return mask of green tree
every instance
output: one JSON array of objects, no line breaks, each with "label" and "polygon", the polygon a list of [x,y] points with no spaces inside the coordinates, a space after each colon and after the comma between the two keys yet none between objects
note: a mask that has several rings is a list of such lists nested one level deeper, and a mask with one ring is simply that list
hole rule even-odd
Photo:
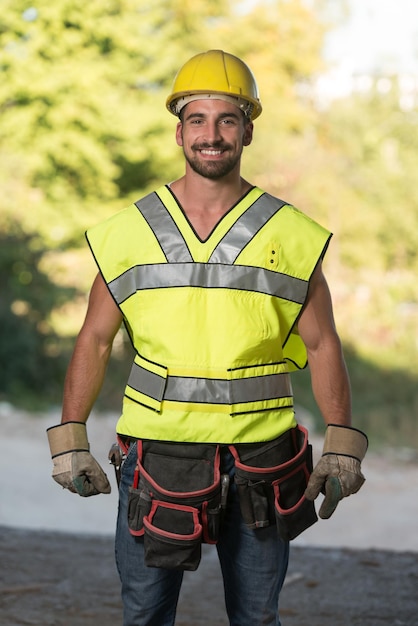
[{"label": "green tree", "polygon": [[5,0],[0,18],[0,109],[2,116],[0,131],[0,161],[7,165],[3,174],[8,191],[8,203],[0,206],[2,213],[13,212],[29,230],[40,232],[50,246],[79,237],[86,226],[114,209],[116,199],[153,186],[163,175],[170,177],[175,171],[175,160],[167,138],[171,121],[164,111],[164,99],[180,59],[199,43],[204,45],[205,26],[209,37],[208,21],[219,12],[220,2],[185,2],[161,0],[151,3],[133,0],[93,0],[87,3],[77,0],[63,0],[57,3],[40,0],[33,7],[25,0]]},{"label": "green tree", "polygon": [[64,365],[61,355],[65,348],[65,341],[56,334],[50,323],[49,316],[52,309],[65,303],[77,293],[73,288],[59,286],[51,282],[48,276],[42,271],[41,262],[43,254],[42,243],[37,237],[25,234],[17,223],[9,226],[8,234],[0,234],[0,283],[2,287],[0,302],[0,326],[1,330],[0,353],[1,372],[0,383],[0,398],[18,398],[20,403],[32,409],[36,393],[45,400],[58,401],[60,397]]},{"label": "green tree", "polygon": [[[340,155],[345,155],[344,172],[346,184],[356,194],[359,207],[358,220],[350,230],[352,235],[356,234],[359,251],[373,239],[379,252],[371,261],[386,272],[394,268],[418,271],[418,191],[414,183],[416,152],[418,148],[418,112],[416,107],[405,104],[405,96],[398,77],[377,77],[364,94],[355,94],[349,99],[335,104],[327,113],[327,136],[329,141],[339,149]],[[353,211],[346,209],[345,225],[353,224]],[[349,260],[354,260],[355,251],[352,245],[350,253],[347,240],[347,252]]]}]

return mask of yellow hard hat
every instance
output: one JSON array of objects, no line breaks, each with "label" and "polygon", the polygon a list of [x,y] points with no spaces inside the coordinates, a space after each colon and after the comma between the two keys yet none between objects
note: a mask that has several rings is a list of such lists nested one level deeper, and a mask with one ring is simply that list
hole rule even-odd
[{"label": "yellow hard hat", "polygon": [[221,50],[211,50],[198,54],[184,64],[175,77],[171,95],[167,98],[166,105],[169,111],[175,115],[179,116],[181,110],[188,102],[198,99],[215,98],[230,101],[240,108],[249,119],[253,120],[261,114],[262,108],[259,98],[257,85],[254,77],[248,66],[237,57]]}]

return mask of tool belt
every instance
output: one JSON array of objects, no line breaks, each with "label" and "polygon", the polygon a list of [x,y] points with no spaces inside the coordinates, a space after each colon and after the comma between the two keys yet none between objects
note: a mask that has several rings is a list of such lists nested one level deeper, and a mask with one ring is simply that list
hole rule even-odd
[{"label": "tool belt", "polygon": [[[201,543],[217,543],[222,513],[226,500],[229,476],[220,474],[220,446],[215,444],[183,443],[137,440],[137,464],[128,500],[128,526],[132,535],[144,538],[145,562],[147,566],[169,569],[195,570],[201,562]],[[276,524],[280,536],[285,540],[291,540],[317,521],[314,503],[305,499],[304,493],[312,468],[312,455],[305,427],[297,426],[273,441],[251,444],[237,444],[228,446],[235,459],[235,477],[243,519],[248,527],[254,529]]]},{"label": "tool belt", "polygon": [[221,505],[220,446],[213,444],[177,443],[142,440],[137,440],[138,461],[128,499],[128,524],[131,535],[144,537],[145,562],[148,566],[170,569],[195,570],[201,561],[201,543],[216,543],[219,535]]},{"label": "tool belt", "polygon": [[303,426],[297,426],[272,441],[254,444],[237,444],[229,447],[235,459],[235,482],[239,493],[241,512],[246,525],[252,529],[261,528],[276,523],[278,532],[281,538],[288,541],[293,539],[317,521],[314,502],[306,499],[304,494],[312,469],[312,449],[308,441],[308,432]]}]

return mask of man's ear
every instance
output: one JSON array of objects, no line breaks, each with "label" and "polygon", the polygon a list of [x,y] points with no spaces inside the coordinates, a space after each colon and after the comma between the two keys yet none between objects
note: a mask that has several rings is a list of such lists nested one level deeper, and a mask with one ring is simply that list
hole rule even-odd
[{"label": "man's ear", "polygon": [[252,122],[248,122],[245,127],[244,132],[243,141],[243,145],[246,146],[250,145],[252,141],[253,135],[253,124]]},{"label": "man's ear", "polygon": [[177,145],[182,146],[183,146],[182,129],[182,123],[181,121],[177,123],[176,132],[176,141]]}]

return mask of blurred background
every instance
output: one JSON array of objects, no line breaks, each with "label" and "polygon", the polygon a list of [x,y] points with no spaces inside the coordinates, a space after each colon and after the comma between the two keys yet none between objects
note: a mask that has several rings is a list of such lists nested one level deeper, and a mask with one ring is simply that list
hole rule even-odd
[{"label": "blurred background", "polygon": [[[84,317],[88,291],[96,269],[85,242],[83,231],[157,187],[183,174],[181,154],[174,141],[175,119],[164,108],[175,72],[193,54],[212,48],[222,48],[245,59],[256,75],[264,111],[255,124],[255,139],[244,155],[243,174],[248,179],[299,208],[334,232],[325,266],[334,299],[335,315],[352,380],[355,424],[369,434],[372,453],[388,452],[409,471],[418,462],[418,187],[416,183],[418,138],[418,12],[415,0],[158,0],[59,0],[1,0],[0,33],[0,416],[2,442],[28,443],[28,455],[38,437],[42,437],[42,472],[50,473],[44,426],[58,422],[63,380],[74,340]],[[97,414],[117,417],[131,356],[127,339],[122,330],[117,337],[107,378],[96,407]],[[324,430],[310,390],[309,371],[292,376],[296,399],[309,419],[312,430],[320,435]],[[16,490],[9,481],[7,454],[0,458],[3,476],[2,489]],[[0,524],[10,519],[5,499],[0,506]]]}]

